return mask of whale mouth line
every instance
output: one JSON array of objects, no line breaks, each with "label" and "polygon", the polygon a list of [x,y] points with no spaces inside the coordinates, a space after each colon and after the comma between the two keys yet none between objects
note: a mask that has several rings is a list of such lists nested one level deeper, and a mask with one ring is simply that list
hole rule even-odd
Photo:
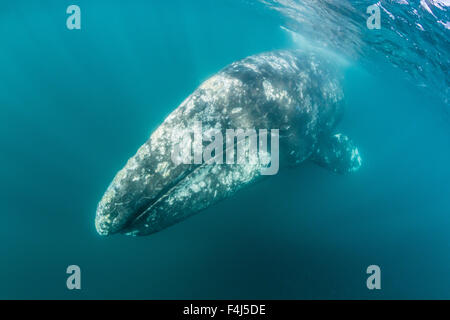
[{"label": "whale mouth line", "polygon": [[154,207],[171,193],[171,191],[177,187],[181,182],[185,181],[195,172],[203,168],[206,164],[203,164],[195,168],[191,168],[185,171],[170,183],[159,191],[155,196],[139,208],[135,213],[131,215],[120,229],[115,232],[118,233],[128,233],[133,231],[133,226],[134,226],[141,221],[148,215],[149,215]]}]

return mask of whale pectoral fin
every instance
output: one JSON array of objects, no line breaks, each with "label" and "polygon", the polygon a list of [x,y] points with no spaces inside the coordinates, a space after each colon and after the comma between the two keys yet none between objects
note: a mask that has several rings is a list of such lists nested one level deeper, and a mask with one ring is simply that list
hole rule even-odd
[{"label": "whale pectoral fin", "polygon": [[316,150],[311,157],[311,160],[317,164],[338,173],[345,173],[357,171],[361,166],[362,161],[358,149],[348,137],[342,134],[335,134],[328,138],[322,140],[318,145]]}]

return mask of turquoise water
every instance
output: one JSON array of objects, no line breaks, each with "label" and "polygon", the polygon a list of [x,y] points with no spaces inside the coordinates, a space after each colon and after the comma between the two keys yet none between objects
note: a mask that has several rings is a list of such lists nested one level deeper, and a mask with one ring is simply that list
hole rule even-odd
[{"label": "turquoise water", "polygon": [[[357,1],[331,6],[332,1],[304,2],[286,12],[288,1],[268,2],[220,0],[172,1],[168,3],[152,1],[75,1],[82,9],[82,30],[66,29],[66,1],[44,2],[19,1],[0,3],[0,147],[0,206],[0,298],[76,299],[81,298],[137,298],[156,299],[195,298],[339,299],[346,298],[450,298],[450,168],[450,124],[448,116],[449,52],[446,1],[427,1],[436,19],[412,0],[425,33],[416,28],[402,28],[382,10],[382,29],[369,34],[362,17],[369,2]],[[94,219],[97,204],[114,175],[160,123],[203,81],[231,62],[259,52],[306,46],[322,46],[346,59],[344,89],[348,110],[339,128],[358,143],[364,162],[360,172],[342,177],[307,162],[300,168],[284,171],[187,220],[152,236],[139,238],[121,236],[101,237],[95,232]],[[366,268],[373,263],[382,267],[382,290],[370,292],[366,287]],[[66,289],[66,268],[73,263],[82,269],[82,291]],[[392,14],[410,17],[411,6],[388,2],[384,8]],[[392,51],[382,40],[384,36],[400,46]],[[326,17],[339,21],[339,32],[331,32],[333,25]],[[318,26],[315,35],[307,25]]]}]

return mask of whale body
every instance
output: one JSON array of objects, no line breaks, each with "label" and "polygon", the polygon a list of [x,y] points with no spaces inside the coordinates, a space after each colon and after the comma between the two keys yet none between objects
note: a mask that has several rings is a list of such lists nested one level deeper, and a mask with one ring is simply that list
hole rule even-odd
[{"label": "whale body", "polygon": [[310,160],[335,172],[342,173],[357,171],[361,165],[361,157],[354,143],[345,135],[334,131],[343,114],[344,103],[339,74],[334,62],[316,53],[297,51],[276,51],[251,56],[231,64],[204,82],[177,108],[171,113],[114,178],[98,205],[95,222],[98,233],[104,235],[119,233],[130,235],[149,235],[177,223],[223,199],[228,198],[242,188],[262,179],[261,169],[264,165],[260,160],[241,164],[213,163],[175,163],[172,159],[173,133],[193,126],[197,122],[201,122],[204,131],[240,128],[279,129],[279,157],[280,169],[297,166],[306,160]]}]

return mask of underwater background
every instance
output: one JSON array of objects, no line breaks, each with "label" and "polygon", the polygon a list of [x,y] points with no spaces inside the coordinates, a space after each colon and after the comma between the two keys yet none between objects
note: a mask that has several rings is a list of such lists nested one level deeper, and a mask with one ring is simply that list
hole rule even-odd
[{"label": "underwater background", "polygon": [[[450,215],[449,22],[450,3],[446,0],[381,1],[381,30],[368,30],[366,8],[376,1],[261,1],[223,0],[121,1],[117,0],[35,1],[1,1],[0,6],[0,299],[450,299]],[[199,84],[231,62],[259,52],[290,48],[328,51],[343,63],[346,113],[338,128],[354,139],[364,159],[361,171],[351,175],[338,175],[310,163],[280,173],[172,227],[147,237],[98,236],[94,224],[96,206],[111,180],[149,135]],[[66,267],[73,264],[81,266],[82,289],[70,291],[66,288]],[[82,30],[68,30],[66,8],[73,3],[81,7]],[[366,289],[366,268],[373,263],[381,268],[381,290]]]}]

